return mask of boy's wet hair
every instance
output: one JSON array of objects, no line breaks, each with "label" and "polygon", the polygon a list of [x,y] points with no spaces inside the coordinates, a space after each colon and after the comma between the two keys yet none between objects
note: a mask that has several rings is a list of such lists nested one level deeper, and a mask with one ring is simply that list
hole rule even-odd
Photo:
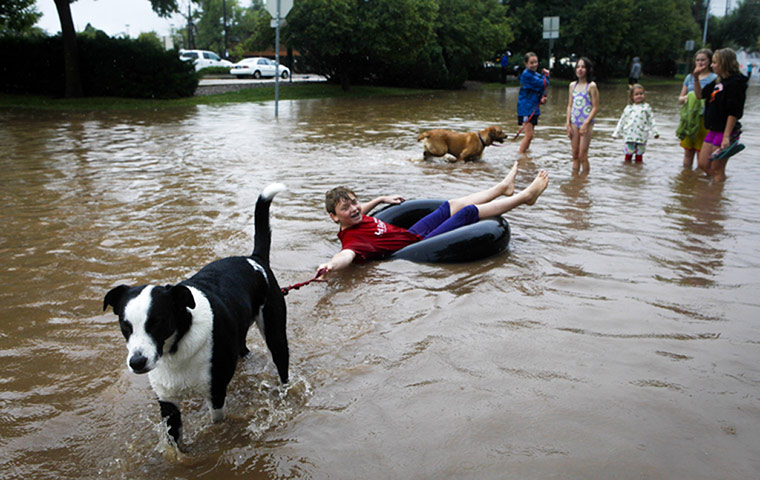
[{"label": "boy's wet hair", "polygon": [[352,202],[356,197],[354,192],[346,187],[340,186],[327,191],[325,197],[325,206],[327,213],[336,214],[336,207],[342,199]]}]

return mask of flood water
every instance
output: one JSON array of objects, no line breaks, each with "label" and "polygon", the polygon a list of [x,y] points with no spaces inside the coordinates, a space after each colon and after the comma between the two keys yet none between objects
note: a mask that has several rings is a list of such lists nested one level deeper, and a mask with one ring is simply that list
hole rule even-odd
[{"label": "flood water", "polygon": [[609,137],[626,102],[625,86],[601,86],[601,108],[591,146],[589,177],[571,176],[569,142],[564,133],[567,88],[552,88],[529,155],[519,160],[518,190],[528,184],[540,168],[550,171],[550,185],[537,204],[508,213],[513,235],[508,253],[467,265],[424,265],[395,260],[353,267],[326,283],[310,285],[287,296],[292,382],[282,388],[259,333],[252,329],[247,342],[253,353],[240,363],[228,397],[226,421],[213,425],[200,398],[183,403],[185,449],[179,453],[161,441],[159,410],[147,378],[127,371],[125,345],[113,313],[102,311],[103,295],[116,284],[176,283],[215,258],[251,252],[254,199],[266,185],[277,180],[289,186],[272,205],[272,264],[282,286],[306,280],[339,248],[336,229],[323,210],[323,192],[336,185],[351,185],[362,199],[395,192],[410,198],[459,196],[495,184],[518,158],[516,142],[486,149],[482,162],[457,165],[440,160],[424,163],[416,135],[434,126],[470,132],[495,123],[515,133],[516,85],[501,90],[448,92],[392,98],[281,101],[277,120],[270,102],[148,112],[63,112],[0,110],[1,207],[0,214],[0,474],[1,478],[250,479],[512,478],[527,479],[649,478],[756,479],[760,468],[760,173],[760,89],[751,87],[744,116],[746,150],[728,162],[728,181],[719,185],[681,166],[682,152],[675,137],[678,85],[647,90],[662,136],[650,141],[643,165],[623,165],[620,141]]}]

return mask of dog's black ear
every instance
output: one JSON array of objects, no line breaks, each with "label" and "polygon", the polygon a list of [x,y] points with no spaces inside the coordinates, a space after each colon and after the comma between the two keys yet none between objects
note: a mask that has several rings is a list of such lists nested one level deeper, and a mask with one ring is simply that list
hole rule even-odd
[{"label": "dog's black ear", "polygon": [[120,311],[117,310],[121,304],[121,301],[123,297],[130,288],[129,286],[125,285],[120,285],[115,287],[108,292],[104,298],[103,311],[105,311],[109,305],[112,306],[115,314],[120,315]]},{"label": "dog's black ear", "polygon": [[174,300],[176,305],[189,308],[194,309],[196,305],[192,294],[190,290],[186,286],[180,285],[174,286],[167,286],[171,295]]}]

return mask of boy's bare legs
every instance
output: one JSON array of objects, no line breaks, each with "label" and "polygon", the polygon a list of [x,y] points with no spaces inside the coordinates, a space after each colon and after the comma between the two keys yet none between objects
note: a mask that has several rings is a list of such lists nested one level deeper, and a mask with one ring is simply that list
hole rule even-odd
[{"label": "boy's bare legs", "polygon": [[499,183],[488,189],[456,199],[449,200],[450,214],[452,216],[463,208],[469,205],[475,205],[487,203],[496,198],[502,196],[511,196],[514,192],[514,183],[518,168],[518,162],[515,162],[506,177]]},{"label": "boy's bare legs", "polygon": [[479,213],[479,218],[485,218],[493,216],[501,215],[521,205],[533,205],[544,191],[547,187],[549,179],[548,174],[545,170],[540,170],[531,184],[526,188],[513,196],[496,199],[484,204],[476,205]]}]

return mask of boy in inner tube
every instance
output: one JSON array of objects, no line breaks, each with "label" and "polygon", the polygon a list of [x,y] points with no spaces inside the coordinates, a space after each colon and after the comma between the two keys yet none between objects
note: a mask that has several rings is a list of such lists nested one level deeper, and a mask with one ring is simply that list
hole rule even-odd
[{"label": "boy in inner tube", "polygon": [[326,193],[325,207],[332,221],[339,225],[338,237],[341,241],[341,251],[334,255],[331,260],[318,266],[316,279],[324,280],[332,272],[346,268],[352,263],[359,263],[382,258],[413,243],[474,223],[483,218],[501,215],[521,205],[533,205],[548,185],[548,173],[542,169],[527,188],[515,194],[514,183],[518,167],[517,161],[504,179],[491,188],[459,198],[446,201],[436,210],[415,223],[409,230],[392,225],[366,215],[379,204],[401,204],[405,199],[400,196],[381,196],[360,205],[355,193],[346,187],[336,187]]}]

